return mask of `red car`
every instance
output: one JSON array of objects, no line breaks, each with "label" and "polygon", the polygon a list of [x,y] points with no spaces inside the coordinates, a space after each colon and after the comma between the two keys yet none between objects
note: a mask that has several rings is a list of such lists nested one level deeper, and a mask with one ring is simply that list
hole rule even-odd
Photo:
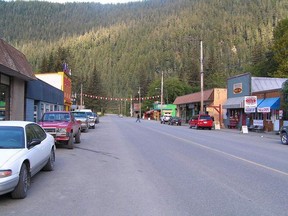
[{"label": "red car", "polygon": [[193,127],[197,129],[200,128],[204,129],[205,128],[209,128],[207,129],[211,130],[213,126],[213,120],[211,116],[209,115],[204,114],[201,114],[193,116],[192,117],[189,121],[189,127],[192,128],[193,128]]},{"label": "red car", "polygon": [[55,139],[56,144],[66,144],[68,149],[72,149],[74,148],[73,141],[74,137],[75,139],[75,143],[80,143],[81,129],[81,122],[76,120],[72,112],[66,111],[51,111],[43,114],[42,118],[39,123],[40,126],[48,133],[52,135]]}]

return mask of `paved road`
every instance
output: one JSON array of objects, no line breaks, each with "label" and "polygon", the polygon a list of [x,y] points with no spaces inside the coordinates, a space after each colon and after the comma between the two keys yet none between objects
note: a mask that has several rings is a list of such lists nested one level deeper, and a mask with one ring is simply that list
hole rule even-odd
[{"label": "paved road", "polygon": [[91,129],[88,133],[82,133],[82,144],[77,144],[74,150],[58,148],[55,172],[41,172],[32,179],[33,183],[26,199],[22,200],[12,200],[7,196],[0,196],[0,215],[15,215],[19,216],[34,215],[48,216],[52,215],[87,216],[101,215],[106,216],[143,216],[192,216],[229,216],[233,215],[274,216],[288,215],[288,146],[281,145],[278,136],[269,134],[242,134],[236,131],[196,130],[185,127],[162,125],[158,122],[150,121],[143,121],[136,123],[136,119],[107,116],[101,118],[95,130]]}]

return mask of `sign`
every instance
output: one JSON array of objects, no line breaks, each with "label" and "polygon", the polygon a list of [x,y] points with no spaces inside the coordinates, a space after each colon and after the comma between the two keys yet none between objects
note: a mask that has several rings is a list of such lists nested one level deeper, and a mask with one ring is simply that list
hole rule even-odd
[{"label": "sign", "polygon": [[263,126],[263,120],[253,120],[253,125],[256,126]]},{"label": "sign", "polygon": [[244,110],[245,113],[255,113],[256,109],[256,108],[245,107]]},{"label": "sign", "polygon": [[215,130],[220,130],[220,123],[219,122],[215,122]]},{"label": "sign", "polygon": [[257,112],[266,113],[270,113],[270,107],[265,107],[259,108],[258,106],[257,111]]},{"label": "sign", "polygon": [[242,93],[243,87],[242,88],[242,83],[235,83],[233,86],[233,92],[234,94],[238,94]]},{"label": "sign", "polygon": [[283,116],[283,110],[279,110],[279,117],[282,118]]},{"label": "sign", "polygon": [[247,108],[256,108],[257,106],[257,96],[245,96],[244,99],[244,107]]},{"label": "sign", "polygon": [[245,127],[243,124],[242,128],[241,132],[242,130],[242,133],[248,133],[248,128],[245,124]]}]

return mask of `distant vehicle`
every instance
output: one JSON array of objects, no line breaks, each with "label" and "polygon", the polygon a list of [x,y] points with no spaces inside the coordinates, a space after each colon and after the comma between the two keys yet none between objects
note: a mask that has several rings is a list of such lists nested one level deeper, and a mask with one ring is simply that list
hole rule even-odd
[{"label": "distant vehicle", "polygon": [[282,144],[283,144],[287,145],[288,143],[288,126],[283,126],[280,128],[279,135],[280,133],[280,137]]},{"label": "distant vehicle", "polygon": [[193,116],[192,117],[189,121],[189,127],[192,128],[193,128],[193,127],[197,129],[200,128],[204,129],[205,128],[209,128],[207,129],[211,130],[213,126],[213,120],[211,116],[209,115],[204,114],[201,114]]},{"label": "distant vehicle", "polygon": [[100,122],[99,117],[99,115],[98,114],[93,112],[93,115],[95,119],[95,124],[98,124]]},{"label": "distant vehicle", "polygon": [[161,125],[162,124],[168,123],[170,119],[172,116],[170,115],[163,115],[165,116],[161,116],[160,121]]},{"label": "distant vehicle", "polygon": [[180,117],[171,117],[168,122],[169,125],[174,125],[181,126],[182,121]]},{"label": "distant vehicle", "polygon": [[54,169],[55,155],[55,144],[53,136],[45,132],[41,126],[33,122],[21,121],[1,121],[0,126],[0,195],[8,193],[11,193],[11,197],[15,199],[22,199],[27,196],[27,192],[31,182],[31,177],[33,176],[41,170],[51,171]]},{"label": "distant vehicle", "polygon": [[75,119],[81,122],[81,132],[88,132],[89,128],[89,117],[87,113],[86,112],[78,111],[72,111],[73,115],[74,115]]},{"label": "distant vehicle", "polygon": [[81,142],[80,138],[81,134],[81,122],[76,120],[71,112],[67,111],[52,111],[44,113],[39,123],[44,129],[47,132],[52,135],[55,139],[56,144],[63,144],[67,145],[67,148],[72,149],[74,148],[73,139],[74,137],[75,139],[75,143],[79,143]]},{"label": "distant vehicle", "polygon": [[85,112],[87,114],[88,118],[88,127],[91,128],[95,129],[96,119],[91,109],[81,109],[79,110],[74,110],[77,112]]}]

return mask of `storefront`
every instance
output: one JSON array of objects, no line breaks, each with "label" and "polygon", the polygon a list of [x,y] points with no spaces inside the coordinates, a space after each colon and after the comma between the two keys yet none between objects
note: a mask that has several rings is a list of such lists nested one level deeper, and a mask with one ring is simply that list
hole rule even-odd
[{"label": "storefront", "polygon": [[223,109],[226,109],[226,118],[224,123],[227,128],[236,128],[240,129],[243,125],[260,127],[267,131],[279,131],[281,123],[282,112],[281,107],[281,92],[282,84],[288,79],[282,78],[253,77],[248,73],[236,76],[227,79],[227,101],[223,104]]},{"label": "storefront", "polygon": [[9,120],[10,118],[10,80],[9,76],[3,75],[5,74],[0,74],[0,120]]},{"label": "storefront", "polygon": [[[216,88],[212,89],[206,90],[203,93],[203,111],[208,114],[212,116],[215,120],[215,121],[219,121],[222,125],[222,113],[221,108],[220,108],[227,98],[227,89],[223,88]],[[201,99],[201,92],[197,92],[191,94],[180,96],[176,98],[173,104],[177,105],[177,113],[176,115],[182,119],[182,121],[187,123],[192,116],[200,113]]]},{"label": "storefront", "polygon": [[31,66],[28,62],[24,54],[19,51],[1,39],[0,40],[0,120],[25,120],[25,86],[27,81],[36,79]]},{"label": "storefront", "polygon": [[25,120],[27,121],[31,121],[38,122],[39,120],[45,112],[50,111],[60,111],[64,110],[64,92],[56,88],[41,80],[37,79],[38,80],[28,81],[26,87],[26,107],[25,112],[26,110]]}]

